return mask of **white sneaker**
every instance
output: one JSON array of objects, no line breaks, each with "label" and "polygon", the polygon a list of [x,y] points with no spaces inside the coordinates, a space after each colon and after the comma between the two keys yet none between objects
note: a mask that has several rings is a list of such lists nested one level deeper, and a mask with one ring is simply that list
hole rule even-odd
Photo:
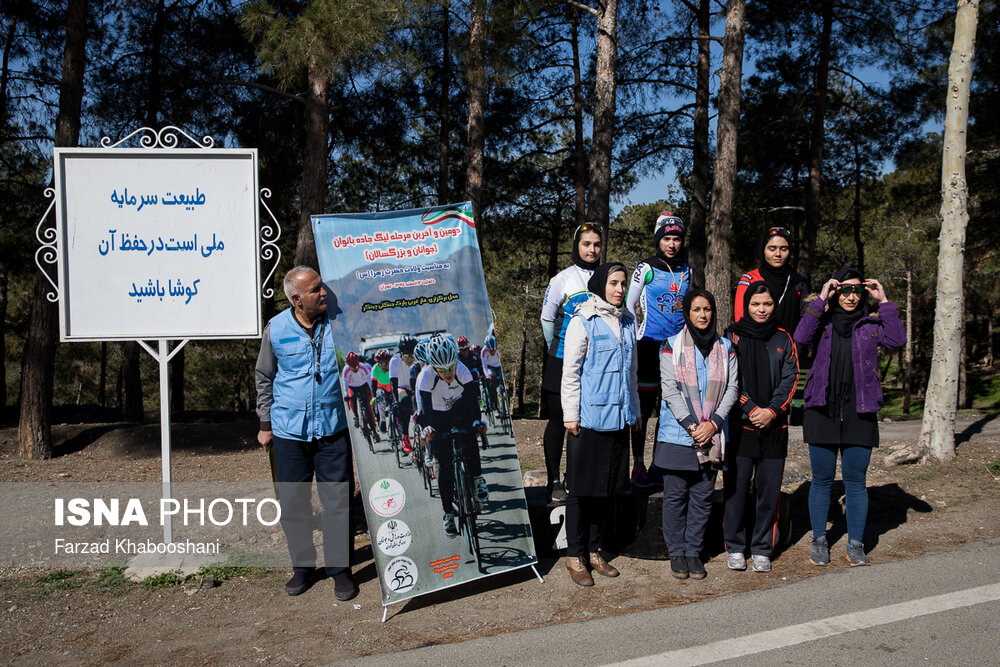
[{"label": "white sneaker", "polygon": [[483,476],[479,476],[474,479],[476,490],[476,499],[481,503],[485,503],[489,498],[489,489]]},{"label": "white sneaker", "polygon": [[771,571],[771,561],[768,556],[760,555],[752,555],[752,568],[754,572],[760,572],[765,573]]},{"label": "white sneaker", "polygon": [[728,553],[727,558],[727,565],[730,570],[745,571],[747,566],[745,555],[741,553]]}]

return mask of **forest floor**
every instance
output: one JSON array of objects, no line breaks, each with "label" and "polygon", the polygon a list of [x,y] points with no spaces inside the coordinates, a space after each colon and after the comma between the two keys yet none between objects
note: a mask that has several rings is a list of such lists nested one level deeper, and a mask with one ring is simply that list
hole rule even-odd
[{"label": "forest floor", "polygon": [[[720,545],[711,550],[707,580],[673,580],[667,562],[617,557],[613,562],[623,573],[618,579],[601,579],[589,590],[574,585],[556,558],[541,559],[538,568],[546,580],[541,584],[527,568],[416,598],[390,608],[389,622],[381,624],[382,608],[367,532],[356,534],[358,597],[346,604],[334,601],[332,582],[322,580],[298,598],[284,595],[285,570],[263,570],[255,576],[235,577],[203,590],[192,583],[150,589],[121,580],[120,571],[57,571],[34,568],[0,568],[0,662],[15,664],[312,664],[505,633],[523,629],[672,606],[731,594],[769,588],[847,567],[843,555],[846,539],[842,513],[832,526],[833,563],[825,569],[808,564],[809,534],[806,500],[809,475],[808,453],[795,429],[785,472],[784,491],[791,494],[791,544],[776,557],[772,574],[729,571]],[[911,558],[1000,535],[1000,414],[960,415],[957,457],[950,462],[925,466],[885,467],[884,456],[919,437],[920,421],[883,422],[881,448],[874,453],[869,474],[870,502],[868,549],[873,563]],[[157,482],[160,478],[159,425],[72,424],[55,427],[56,449],[52,460],[31,462],[16,458],[16,429],[0,429],[0,488],[7,482]],[[255,423],[249,419],[207,423],[176,423],[173,429],[173,477],[175,481],[268,481],[267,458],[255,443]],[[518,420],[514,428],[523,470],[542,468],[542,421]],[[5,507],[17,499],[4,496]]]}]

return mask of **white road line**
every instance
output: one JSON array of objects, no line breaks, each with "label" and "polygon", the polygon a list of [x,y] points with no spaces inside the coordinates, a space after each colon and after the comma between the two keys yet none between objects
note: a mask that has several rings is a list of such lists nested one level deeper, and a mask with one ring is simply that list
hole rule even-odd
[{"label": "white road line", "polygon": [[755,654],[908,619],[974,605],[1000,600],[1000,583],[983,586],[827,618],[689,648],[676,650],[617,663],[624,666],[673,665],[701,665]]}]

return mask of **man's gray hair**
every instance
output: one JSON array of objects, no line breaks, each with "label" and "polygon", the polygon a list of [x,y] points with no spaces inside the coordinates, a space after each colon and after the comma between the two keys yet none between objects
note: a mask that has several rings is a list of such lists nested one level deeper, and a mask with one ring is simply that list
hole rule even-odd
[{"label": "man's gray hair", "polygon": [[290,303],[293,295],[301,296],[298,285],[297,279],[300,275],[307,274],[312,274],[319,275],[316,270],[308,266],[302,265],[298,265],[289,270],[285,275],[283,282],[284,293]]}]

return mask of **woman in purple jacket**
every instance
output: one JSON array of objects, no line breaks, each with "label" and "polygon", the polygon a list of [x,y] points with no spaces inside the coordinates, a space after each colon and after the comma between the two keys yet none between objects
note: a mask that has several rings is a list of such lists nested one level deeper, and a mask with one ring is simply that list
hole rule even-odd
[{"label": "woman in purple jacket", "polygon": [[[812,479],[808,503],[813,535],[810,562],[825,567],[830,561],[826,527],[838,451],[841,456],[841,470],[845,488],[848,541],[846,557],[851,566],[868,565],[863,543],[868,504],[866,476],[872,450],[879,442],[877,412],[881,406],[882,392],[877,363],[877,349],[880,344],[887,350],[899,349],[905,342],[905,331],[898,317],[896,305],[887,299],[883,287],[876,279],[864,279],[855,268],[843,268],[824,284],[818,299],[809,304],[795,331],[794,340],[800,346],[817,344],[815,361],[807,377],[803,437],[809,445]],[[868,301],[869,295],[878,302],[876,314],[869,314]]]}]

